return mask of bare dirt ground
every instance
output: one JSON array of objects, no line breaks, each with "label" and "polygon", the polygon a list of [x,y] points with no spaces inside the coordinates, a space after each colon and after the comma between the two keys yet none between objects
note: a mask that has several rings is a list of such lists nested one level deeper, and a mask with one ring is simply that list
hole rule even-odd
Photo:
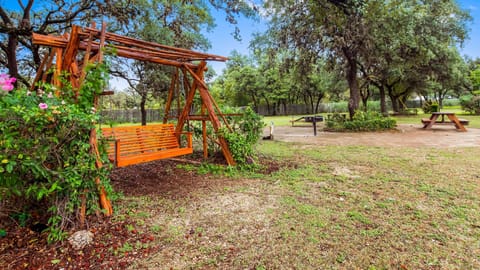
[{"label": "bare dirt ground", "polygon": [[[292,142],[297,142],[305,144],[326,145],[359,145],[385,147],[438,147],[442,148],[457,147],[469,147],[480,146],[480,129],[470,128],[467,127],[467,132],[462,132],[458,131],[452,126],[436,126],[432,129],[426,130],[422,129],[420,125],[399,125],[396,130],[392,131],[376,132],[364,132],[348,133],[326,132],[322,131],[324,126],[321,123],[317,128],[317,136],[314,136],[312,126],[293,127],[289,126],[274,127],[274,139],[279,141]],[[264,132],[265,136],[269,134],[269,128],[266,128]]]}]

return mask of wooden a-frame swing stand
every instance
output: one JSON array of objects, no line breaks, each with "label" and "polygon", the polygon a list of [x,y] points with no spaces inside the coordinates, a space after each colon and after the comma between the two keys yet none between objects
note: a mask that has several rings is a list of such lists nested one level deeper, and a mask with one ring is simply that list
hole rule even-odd
[{"label": "wooden a-frame swing stand", "polygon": [[[111,48],[117,56],[137,60],[150,62],[175,67],[176,72],[173,74],[165,109],[164,124],[168,121],[170,108],[176,92],[178,97],[178,87],[180,78],[183,77],[183,85],[187,88],[183,107],[178,116],[177,124],[174,128],[174,133],[178,142],[187,120],[202,120],[204,156],[208,155],[207,148],[206,121],[210,121],[216,133],[224,125],[230,129],[223,114],[209,92],[207,85],[204,80],[204,73],[206,69],[206,61],[227,61],[225,57],[187,50],[131,38],[107,32],[105,22],[100,30],[96,29],[95,24],[84,28],[74,25],[70,33],[66,33],[62,36],[42,35],[34,33],[32,39],[34,45],[50,47],[49,54],[45,55],[32,85],[32,91],[38,81],[49,82],[61,89],[62,83],[59,75],[66,73],[68,77],[76,96],[80,95],[79,90],[86,76],[86,67],[91,63],[98,63],[103,61],[103,53],[105,47]],[[228,164],[236,165],[225,138],[219,136],[217,141]],[[104,189],[100,186],[100,204],[107,217],[113,213],[112,206]],[[90,140],[91,150],[97,157],[96,167],[102,167],[97,144],[97,131],[93,128],[90,132]],[[198,93],[202,102],[200,115],[190,115],[191,110],[196,93]],[[86,207],[82,207],[80,215],[83,223]],[[96,108],[98,104],[98,96],[94,97],[93,103]],[[161,154],[158,158],[170,157]],[[48,75],[53,68],[53,76]],[[105,92],[101,94],[113,94],[110,92]],[[100,185],[100,180],[96,179],[97,184]],[[138,159],[140,163],[146,159]],[[179,155],[185,154],[178,151]],[[59,91],[56,95],[62,95]]]}]

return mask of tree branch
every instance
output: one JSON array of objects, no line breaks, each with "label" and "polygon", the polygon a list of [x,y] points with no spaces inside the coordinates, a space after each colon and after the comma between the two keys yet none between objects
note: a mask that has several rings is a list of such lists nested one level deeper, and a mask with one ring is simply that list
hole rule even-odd
[{"label": "tree branch", "polygon": [[6,26],[7,25],[11,25],[13,24],[5,10],[1,7],[0,8],[0,17]]}]

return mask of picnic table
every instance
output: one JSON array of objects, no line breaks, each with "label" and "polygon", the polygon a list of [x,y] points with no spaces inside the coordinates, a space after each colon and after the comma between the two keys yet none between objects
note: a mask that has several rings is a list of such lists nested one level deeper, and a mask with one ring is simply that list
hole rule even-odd
[{"label": "picnic table", "polygon": [[[469,121],[465,119],[460,119],[452,112],[433,112],[430,118],[422,118],[421,121],[424,124],[423,129],[431,129],[433,125],[439,124],[440,125],[454,125],[457,130],[465,132],[467,131],[464,125],[468,125]],[[446,115],[448,119],[444,119]]]},{"label": "picnic table", "polygon": [[292,127],[294,127],[296,122],[304,122],[311,123],[313,124],[315,122],[321,122],[325,119],[322,118],[324,117],[320,115],[316,115],[312,116],[303,116],[293,120],[290,120]]}]

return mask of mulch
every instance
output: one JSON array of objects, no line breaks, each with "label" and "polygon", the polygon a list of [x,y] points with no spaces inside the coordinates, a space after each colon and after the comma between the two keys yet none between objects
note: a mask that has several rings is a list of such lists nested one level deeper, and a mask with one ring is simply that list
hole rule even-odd
[{"label": "mulch", "polygon": [[[93,215],[88,216],[87,229],[94,233],[94,243],[79,251],[75,250],[66,240],[52,244],[47,244],[47,233],[41,231],[30,224],[21,227],[15,219],[4,216],[0,221],[0,229],[7,231],[6,236],[0,237],[0,269],[124,269],[134,261],[147,257],[156,252],[161,248],[153,235],[148,232],[144,232],[131,220],[127,218],[123,220]],[[185,160],[160,160],[143,164],[121,168],[116,168],[111,175],[111,181],[115,190],[127,196],[162,196],[172,198],[188,198],[194,192],[204,189],[211,189],[218,186],[241,184],[242,180],[234,180],[221,176],[198,175],[194,170],[187,170],[178,165],[197,163],[199,161]],[[263,173],[268,174],[278,170],[281,166],[273,161],[263,160],[264,168]],[[72,229],[71,233],[77,231]]]}]

